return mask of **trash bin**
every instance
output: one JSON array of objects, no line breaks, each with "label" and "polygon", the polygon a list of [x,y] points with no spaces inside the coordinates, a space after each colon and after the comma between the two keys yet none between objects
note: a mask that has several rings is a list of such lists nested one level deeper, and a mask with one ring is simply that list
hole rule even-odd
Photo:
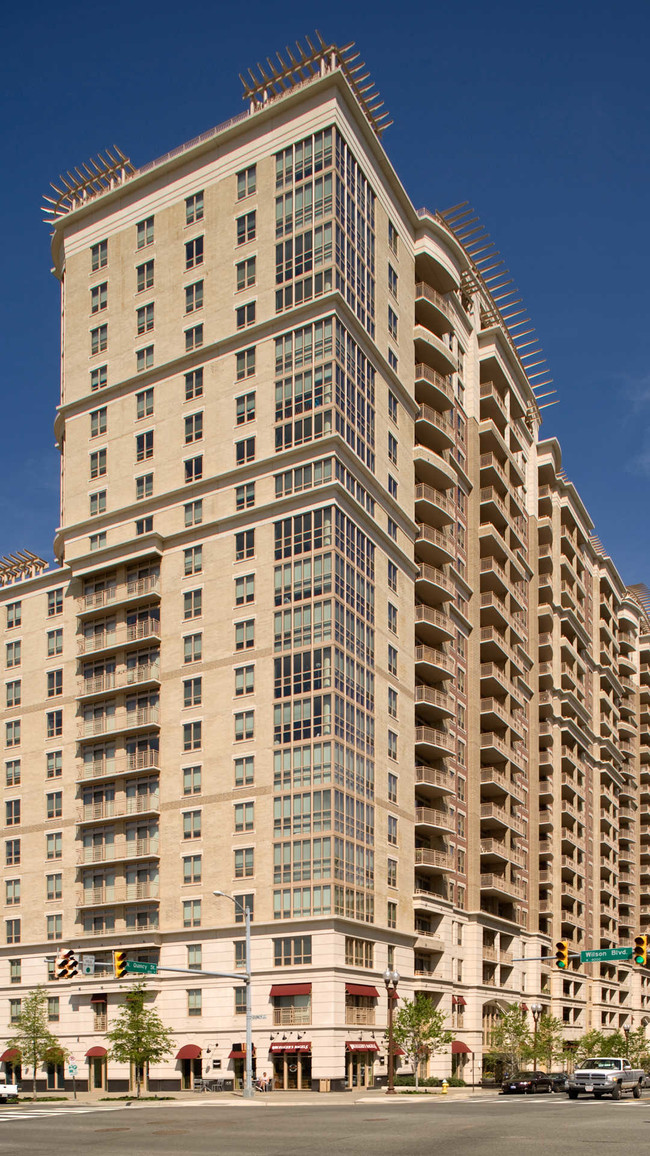
[{"label": "trash bin", "polygon": [[325,1092],[329,1093],[331,1089],[331,1082],[330,1078],[321,1078],[319,1082],[319,1092]]}]

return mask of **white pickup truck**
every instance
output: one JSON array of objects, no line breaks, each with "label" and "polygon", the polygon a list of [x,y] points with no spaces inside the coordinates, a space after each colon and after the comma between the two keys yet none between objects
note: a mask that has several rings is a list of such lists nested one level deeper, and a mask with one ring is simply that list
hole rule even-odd
[{"label": "white pickup truck", "polygon": [[612,1099],[619,1099],[624,1092],[631,1092],[636,1099],[640,1097],[644,1074],[643,1070],[633,1069],[627,1059],[616,1057],[595,1057],[584,1060],[569,1078],[568,1095],[570,1099],[577,1099],[580,1093],[593,1093],[595,1099],[599,1099],[606,1094],[611,1095]]},{"label": "white pickup truck", "polygon": [[6,1102],[7,1098],[13,1097],[17,1097],[18,1093],[18,1084],[9,1084],[0,1082],[0,1102]]}]

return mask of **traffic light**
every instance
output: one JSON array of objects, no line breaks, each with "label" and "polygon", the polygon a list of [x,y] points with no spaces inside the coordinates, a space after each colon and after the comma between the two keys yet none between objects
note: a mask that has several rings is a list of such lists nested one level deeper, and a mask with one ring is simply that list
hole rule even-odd
[{"label": "traffic light", "polygon": [[79,962],[72,948],[66,951],[59,953],[55,961],[55,979],[60,980],[70,979],[78,974],[79,966]]},{"label": "traffic light", "polygon": [[561,969],[566,969],[568,965],[569,947],[567,940],[564,940],[556,942],[556,955],[555,953],[556,966]]},{"label": "traffic light", "polygon": [[116,978],[122,978],[127,974],[126,967],[127,963],[126,952],[122,950],[113,951],[114,973]]},{"label": "traffic light", "polygon": [[643,966],[648,966],[648,942],[649,936],[645,934],[636,937],[634,941],[634,946],[633,959],[636,964]]}]

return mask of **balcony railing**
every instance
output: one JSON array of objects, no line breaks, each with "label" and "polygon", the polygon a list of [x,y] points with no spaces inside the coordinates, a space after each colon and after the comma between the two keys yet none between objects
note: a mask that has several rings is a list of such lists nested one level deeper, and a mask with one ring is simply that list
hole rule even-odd
[{"label": "balcony railing", "polygon": [[81,866],[89,864],[127,860],[159,854],[159,845],[158,840],[141,839],[130,841],[123,841],[116,843],[85,847],[78,852],[77,863]]},{"label": "balcony railing", "polygon": [[375,1007],[359,1007],[346,1005],[345,1012],[345,1023],[349,1025],[366,1026],[375,1026]]},{"label": "balcony railing", "polygon": [[143,639],[160,639],[160,620],[151,618],[132,624],[121,624],[114,629],[100,632],[87,637],[86,636],[78,638],[78,654],[82,655],[96,652],[107,649],[116,649]]},{"label": "balcony railing", "polygon": [[144,726],[159,726],[159,712],[157,707],[144,707],[129,711],[118,711],[114,714],[91,718],[82,722],[78,728],[78,739],[90,738],[107,734],[134,729]]},{"label": "balcony railing", "polygon": [[160,806],[159,796],[153,792],[146,795],[139,795],[133,798],[108,800],[101,802],[95,802],[84,805],[78,809],[77,814],[78,821],[82,822],[127,817],[148,812],[159,810]]},{"label": "balcony railing", "polygon": [[77,599],[77,608],[80,613],[113,605],[117,603],[158,591],[159,587],[159,575],[152,574],[138,579],[130,579],[125,583],[117,583],[113,585],[108,585],[103,589],[95,591],[90,591]]},{"label": "balcony railing", "polygon": [[274,1026],[292,1026],[307,1025],[311,1024],[311,1006],[304,1007],[300,1006],[276,1007],[273,1012],[273,1020]]}]

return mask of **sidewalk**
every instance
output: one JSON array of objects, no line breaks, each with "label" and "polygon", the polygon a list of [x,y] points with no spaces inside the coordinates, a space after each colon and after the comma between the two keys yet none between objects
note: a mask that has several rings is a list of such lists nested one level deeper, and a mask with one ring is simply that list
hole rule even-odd
[{"label": "sidewalk", "polygon": [[[446,1094],[439,1088],[430,1089],[425,1093],[413,1094],[410,1089],[404,1091],[396,1090],[396,1096],[388,1096],[384,1089],[358,1089],[342,1092],[321,1093],[309,1091],[275,1091],[268,1093],[255,1093],[252,1100],[245,1099],[241,1091],[213,1093],[207,1092],[196,1093],[188,1092],[166,1093],[161,1100],[142,1099],[138,1101],[135,1096],[127,1102],[133,1105],[170,1107],[176,1106],[212,1107],[241,1105],[243,1107],[304,1106],[316,1104],[320,1106],[368,1103],[393,1105],[397,1102],[443,1102],[488,1097],[498,1094],[499,1088],[487,1089],[466,1087],[462,1088],[450,1088]],[[119,1105],[127,1103],[122,1096],[104,1095],[97,1092],[78,1092],[76,1101],[67,1092],[64,1100],[37,1100],[35,1105],[26,1090],[21,1095],[20,1104],[28,1107],[32,1106],[44,1109],[55,1109],[59,1106],[68,1108],[76,1103],[80,1107],[92,1105],[97,1106]]]}]

